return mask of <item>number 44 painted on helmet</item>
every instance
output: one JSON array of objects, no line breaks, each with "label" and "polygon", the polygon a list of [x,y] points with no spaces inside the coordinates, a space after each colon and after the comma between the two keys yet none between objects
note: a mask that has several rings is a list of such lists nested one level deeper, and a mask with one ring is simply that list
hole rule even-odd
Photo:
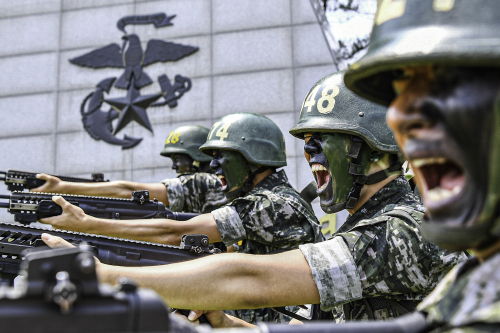
[{"label": "number 44 painted on helmet", "polygon": [[[223,124],[217,131],[215,135],[215,136],[220,138],[220,141],[222,141],[228,137],[228,130],[231,124],[230,122]],[[221,124],[221,122],[216,122],[213,126],[208,136],[208,140],[211,140],[212,136],[215,131]]]}]

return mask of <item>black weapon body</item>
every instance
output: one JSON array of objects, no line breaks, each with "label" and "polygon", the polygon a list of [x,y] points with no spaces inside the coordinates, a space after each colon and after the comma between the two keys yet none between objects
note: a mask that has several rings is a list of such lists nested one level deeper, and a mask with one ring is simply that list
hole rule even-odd
[{"label": "black weapon body", "polygon": [[95,265],[91,250],[86,246],[71,248],[67,248],[32,252],[27,254],[22,266],[22,275],[19,285],[14,287],[0,286],[0,320],[2,324],[1,332],[31,333],[52,332],[71,332],[75,333],[100,332],[105,333],[112,332],[165,333],[174,331],[169,329],[172,325],[169,320],[168,308],[159,295],[148,289],[140,289],[130,280],[122,278],[117,289],[107,285],[99,284],[95,269]]},{"label": "black weapon body", "polygon": [[164,204],[160,202],[156,199],[150,200],[148,191],[134,191],[131,199],[115,198],[75,195],[31,192],[19,192],[15,191],[10,195],[0,195],[0,199],[8,199],[9,202],[0,203],[0,208],[7,208],[10,213],[14,215],[14,220],[23,224],[28,224],[42,218],[56,216],[62,214],[62,208],[52,201],[52,196],[57,195],[61,196],[70,203],[81,208],[88,215],[99,218],[114,219],[140,219],[163,218],[184,221],[199,215],[195,213],[183,213],[173,212],[166,208]]},{"label": "black weapon body", "polygon": [[[41,179],[35,178],[37,173],[24,171],[14,170],[9,169],[7,172],[1,171],[0,172],[0,181],[4,181],[9,191],[22,191],[25,189],[31,189],[36,188],[43,185],[46,181]],[[82,182],[86,183],[93,182],[107,182],[110,180],[104,180],[104,175],[101,173],[91,173],[91,179],[74,177],[54,175],[53,176],[58,178],[63,181],[72,182]]]},{"label": "black weapon body", "polygon": [[41,247],[47,247],[41,239],[41,233],[47,233],[60,237],[75,245],[84,242],[93,250],[94,254],[102,263],[119,266],[150,266],[167,264],[196,259],[216,252],[209,250],[209,241],[207,235],[184,235],[180,246],[175,246],[110,237],[81,233],[24,226],[5,223],[0,223],[0,273],[3,280],[11,281],[18,275],[21,263],[25,254],[32,252]]}]

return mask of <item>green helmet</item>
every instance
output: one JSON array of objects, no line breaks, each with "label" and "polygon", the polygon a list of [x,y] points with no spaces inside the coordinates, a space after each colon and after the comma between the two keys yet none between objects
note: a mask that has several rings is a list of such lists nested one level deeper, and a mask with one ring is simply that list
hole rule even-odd
[{"label": "green helmet", "polygon": [[343,80],[344,72],[339,72],[324,77],[313,86],[306,96],[302,105],[299,121],[290,131],[292,135],[300,139],[304,139],[304,134],[310,132],[339,132],[359,136],[373,149],[387,153],[398,154],[399,150],[392,133],[385,123],[386,108],[368,101],[355,95],[345,87]]},{"label": "green helmet", "polygon": [[[368,101],[357,96],[346,88],[343,81],[344,72],[339,72],[327,76],[316,83],[307,94],[302,106],[299,121],[289,132],[299,139],[304,139],[305,133],[336,133],[336,139],[325,137],[321,139],[327,149],[316,152],[316,156],[322,156],[326,158],[321,166],[329,168],[329,180],[325,182],[315,172],[313,167],[320,162],[316,157],[308,159],[318,183],[321,208],[328,214],[345,209],[352,209],[358,200],[363,186],[380,182],[395,172],[401,172],[401,164],[399,160],[399,150],[392,133],[385,123],[386,108]],[[367,176],[370,164],[381,158],[384,153],[395,155],[388,163],[392,164],[388,168]],[[310,141],[304,145],[305,152],[309,154],[311,142],[315,140],[314,134]],[[372,149],[364,149],[367,144]],[[348,134],[342,136],[337,133]],[[349,150],[345,151],[347,146]]]},{"label": "green helmet", "polygon": [[169,157],[173,154],[188,154],[194,161],[205,162],[209,162],[211,158],[200,152],[199,149],[206,141],[207,136],[209,132],[209,129],[205,127],[196,125],[187,125],[185,126],[181,126],[171,131],[165,142],[164,148],[160,154]]},{"label": "green helmet", "polygon": [[500,36],[497,29],[500,25],[500,13],[498,0],[379,0],[379,7],[376,15],[370,42],[367,54],[349,68],[345,76],[346,86],[362,97],[388,106],[395,96],[392,86],[393,71],[403,66],[426,64],[442,64],[448,66],[457,66],[500,67]]},{"label": "green helmet", "polygon": [[[345,76],[346,86],[361,96],[384,105],[388,105],[396,98],[391,81],[395,80],[394,72],[404,66],[435,65],[443,67],[476,68],[483,70],[500,67],[500,36],[496,28],[500,23],[500,9],[498,0],[485,0],[479,1],[465,0],[379,0],[379,7],[375,19],[369,47],[365,56],[351,66]],[[498,167],[500,161],[499,146],[500,124],[491,122],[493,135],[489,141],[489,172],[485,176],[485,193],[479,193],[477,197],[484,196],[484,202],[472,204],[470,210],[459,216],[448,215],[461,222],[456,224],[435,222],[431,216],[422,222],[421,231],[424,237],[437,244],[454,250],[480,246],[487,246],[500,239],[500,223],[498,209],[500,201],[500,174]],[[467,127],[467,122],[465,117],[462,123],[454,127]],[[478,129],[483,136],[489,129]],[[447,216],[443,213],[440,217],[443,221]],[[466,161],[472,164],[480,164],[474,161]]]},{"label": "green helmet", "polygon": [[286,166],[286,152],[284,136],[279,128],[273,121],[266,117],[258,114],[250,113],[234,113],[220,118],[212,127],[206,139],[206,143],[200,147],[200,151],[212,157],[214,150],[231,150],[240,152],[248,161],[256,165],[275,167],[279,167]]}]

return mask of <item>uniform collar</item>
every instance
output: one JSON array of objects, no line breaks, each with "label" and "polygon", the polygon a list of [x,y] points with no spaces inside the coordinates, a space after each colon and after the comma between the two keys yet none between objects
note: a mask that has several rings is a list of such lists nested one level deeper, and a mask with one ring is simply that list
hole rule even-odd
[{"label": "uniform collar", "polygon": [[250,195],[259,192],[263,190],[271,190],[277,186],[288,183],[288,179],[284,170],[283,169],[278,171],[274,172],[266,177],[262,180],[250,191],[249,191],[247,195]]},{"label": "uniform collar", "polygon": [[386,206],[396,203],[407,194],[411,194],[418,201],[415,195],[411,192],[411,188],[405,177],[401,175],[387,184],[377,192],[366,202],[353,215],[349,216],[337,232],[344,232],[354,227],[359,221],[371,218],[383,212]]}]

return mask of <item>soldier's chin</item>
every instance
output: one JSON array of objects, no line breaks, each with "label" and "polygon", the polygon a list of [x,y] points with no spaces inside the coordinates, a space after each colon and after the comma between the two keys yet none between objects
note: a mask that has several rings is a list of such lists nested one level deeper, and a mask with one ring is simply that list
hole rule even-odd
[{"label": "soldier's chin", "polygon": [[226,185],[226,189],[222,191],[227,199],[229,200],[233,200],[241,195],[242,189],[242,187],[236,188],[237,187],[233,187],[232,189],[227,188],[227,186]]},{"label": "soldier's chin", "polygon": [[344,209],[345,209],[345,201],[339,203],[336,196],[333,193],[333,189],[327,189],[327,191],[325,191],[319,196],[320,198],[320,205],[322,209],[325,213],[330,214],[338,212]]}]

